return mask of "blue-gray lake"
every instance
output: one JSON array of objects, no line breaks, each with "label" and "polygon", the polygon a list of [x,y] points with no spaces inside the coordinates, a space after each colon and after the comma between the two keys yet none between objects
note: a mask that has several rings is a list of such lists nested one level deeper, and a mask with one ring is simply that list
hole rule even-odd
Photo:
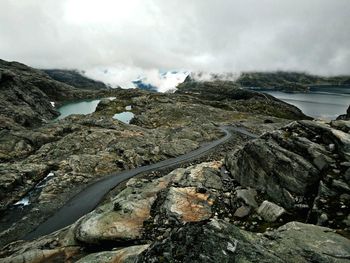
[{"label": "blue-gray lake", "polygon": [[264,92],[295,106],[302,110],[306,115],[319,119],[330,120],[334,119],[338,116],[345,113],[350,104],[350,88],[337,88],[333,90],[332,88],[326,89],[316,89],[311,89],[311,91],[307,93],[287,93],[276,91],[264,91]]}]

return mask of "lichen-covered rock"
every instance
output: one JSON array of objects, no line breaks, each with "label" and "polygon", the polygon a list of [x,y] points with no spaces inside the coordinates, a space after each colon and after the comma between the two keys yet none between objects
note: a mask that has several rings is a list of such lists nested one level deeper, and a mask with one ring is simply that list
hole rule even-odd
[{"label": "lichen-covered rock", "polygon": [[238,199],[242,199],[247,205],[251,207],[256,208],[258,207],[258,205],[255,198],[257,195],[257,191],[254,189],[250,188],[248,189],[240,189],[236,191],[236,196]]},{"label": "lichen-covered rock", "polygon": [[83,218],[75,230],[75,235],[78,240],[85,243],[96,244],[106,241],[124,242],[132,240],[136,240],[142,238],[143,228],[143,224],[150,216],[151,207],[156,198],[157,193],[163,189],[165,189],[170,182],[171,178],[171,174],[153,181],[144,183],[131,179],[127,187],[108,203],[100,207]]},{"label": "lichen-covered rock", "polygon": [[332,127],[342,131],[345,132],[349,133],[350,129],[350,120],[334,120],[336,121],[332,121],[331,124]]},{"label": "lichen-covered rock", "polygon": [[26,262],[30,263],[39,262],[74,262],[80,258],[84,253],[72,234],[72,229],[66,228],[47,236],[42,237],[32,241],[28,242],[20,240],[9,244],[3,247],[0,251],[0,262],[13,263],[19,263]]},{"label": "lichen-covered rock", "polygon": [[312,164],[299,155],[289,151],[283,148],[274,142],[261,140],[255,140],[245,145],[243,149],[237,151],[231,155],[226,159],[226,163],[231,172],[232,176],[243,186],[253,187],[260,191],[266,192],[274,202],[277,202],[287,208],[293,207],[294,201],[292,194],[299,195],[305,195],[308,191],[319,179],[318,171]]},{"label": "lichen-covered rock", "polygon": [[200,221],[211,218],[211,206],[213,205],[213,201],[210,197],[210,192],[202,193],[198,193],[195,187],[191,187],[179,188],[171,187],[167,195],[166,199],[164,203],[163,208],[169,217],[174,216],[180,220],[184,222],[195,222]]},{"label": "lichen-covered rock", "polygon": [[[266,133],[259,138],[250,142],[226,156],[225,163],[233,177],[241,186],[258,189],[258,195],[281,206],[294,216],[309,222],[317,223],[334,228],[340,228],[349,232],[348,226],[344,224],[350,204],[348,199],[341,199],[337,197],[350,193],[350,185],[347,179],[347,172],[350,153],[350,134],[338,129],[339,125],[329,125],[314,121],[298,121],[290,124],[278,130]],[[327,215],[327,221],[323,218]]]},{"label": "lichen-covered rock", "polygon": [[222,221],[213,220],[209,223],[191,223],[177,229],[173,229],[167,238],[155,242],[139,256],[137,262],[181,262],[185,263],[190,262],[276,262],[281,262],[278,257],[269,252],[264,250],[259,244],[256,239],[252,240],[253,236],[242,231],[232,225]]},{"label": "lichen-covered rock", "polygon": [[271,202],[265,200],[260,206],[257,211],[257,213],[263,217],[267,222],[273,222],[275,221],[286,212],[285,209]]},{"label": "lichen-covered rock", "polygon": [[156,241],[146,250],[138,256],[137,262],[292,262],[290,263],[299,262],[349,262],[350,258],[350,241],[334,232],[330,229],[296,222],[292,222],[285,225],[272,232],[265,233],[265,235],[250,233],[220,220],[213,220],[209,223],[192,223],[173,230],[167,237],[160,241]]},{"label": "lichen-covered rock", "polygon": [[[217,180],[221,182],[218,176],[221,162],[215,161],[192,166],[185,169],[181,168],[175,170],[167,175],[151,181],[146,180],[138,180],[133,178],[128,181],[125,189],[116,196],[108,203],[100,207],[83,218],[75,229],[75,235],[78,240],[85,243],[96,244],[106,241],[123,242],[141,239],[144,233],[144,222],[151,217],[151,210],[154,203],[158,203],[157,213],[162,214],[168,219],[175,218],[181,222],[193,222],[205,220],[212,216],[211,207],[216,196],[210,190],[203,192],[201,190],[202,183],[214,181],[215,177],[209,180],[208,176],[215,175]],[[163,189],[167,193],[163,199],[161,193]],[[213,187],[220,185],[217,181]]]},{"label": "lichen-covered rock", "polygon": [[110,263],[134,263],[138,255],[143,252],[143,251],[149,247],[149,245],[141,245],[139,246],[133,246],[113,251],[107,251],[95,253],[89,255],[76,262],[79,263],[93,263],[97,262]]},{"label": "lichen-covered rock", "polygon": [[291,222],[266,235],[267,239],[264,243],[264,246],[267,250],[272,251],[284,262],[317,262],[321,263],[334,262],[350,262],[350,240],[336,233],[330,229],[309,224],[305,224],[297,222]]},{"label": "lichen-covered rock", "polygon": [[68,262],[73,259],[75,254],[78,254],[79,249],[77,248],[66,248],[62,249],[41,249],[31,250],[27,251],[22,254],[17,256],[0,259],[2,263],[16,263],[29,262],[27,263],[36,262]]},{"label": "lichen-covered rock", "polygon": [[183,187],[209,188],[212,188],[217,190],[221,190],[223,186],[220,176],[219,172],[219,168],[222,166],[222,162],[218,161],[215,161],[210,163],[202,163],[195,166],[183,169],[178,169],[173,171],[174,175],[173,183],[177,185]]}]

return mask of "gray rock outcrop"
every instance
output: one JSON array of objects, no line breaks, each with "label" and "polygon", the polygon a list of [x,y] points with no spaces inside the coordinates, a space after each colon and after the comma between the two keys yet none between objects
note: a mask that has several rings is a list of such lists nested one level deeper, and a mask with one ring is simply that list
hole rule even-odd
[{"label": "gray rock outcrop", "polygon": [[[336,228],[348,228],[343,222],[348,215],[347,210],[350,206],[349,201],[345,196],[350,193],[350,183],[347,179],[350,148],[350,134],[339,129],[338,120],[330,125],[312,121],[298,121],[290,124],[279,130],[262,135],[259,139],[249,142],[241,148],[227,155],[225,162],[235,180],[242,186],[255,188],[262,195],[266,195],[269,200],[277,204],[296,216],[304,214],[304,220]],[[335,198],[343,195],[344,198],[340,199]],[[327,220],[324,220],[326,214]]]}]

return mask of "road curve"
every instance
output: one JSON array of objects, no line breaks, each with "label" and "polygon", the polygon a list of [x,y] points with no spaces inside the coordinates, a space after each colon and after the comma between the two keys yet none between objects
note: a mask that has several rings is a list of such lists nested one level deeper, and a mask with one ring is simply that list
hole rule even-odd
[{"label": "road curve", "polygon": [[178,157],[172,158],[153,164],[117,173],[113,173],[104,177],[98,181],[89,185],[83,190],[72,198],[52,216],[23,238],[25,240],[30,240],[49,234],[73,223],[81,217],[94,209],[108,192],[122,182],[134,176],[143,172],[147,172],[170,167],[179,164],[193,160],[201,157],[209,151],[219,145],[229,140],[232,136],[231,130],[243,134],[252,138],[258,137],[242,128],[223,126],[219,129],[224,132],[225,136],[219,139],[204,145],[193,151]]}]

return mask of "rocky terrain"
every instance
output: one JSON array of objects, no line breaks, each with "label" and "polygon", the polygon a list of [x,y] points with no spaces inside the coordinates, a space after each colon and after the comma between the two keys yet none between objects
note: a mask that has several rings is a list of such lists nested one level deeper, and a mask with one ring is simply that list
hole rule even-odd
[{"label": "rocky terrain", "polygon": [[[60,262],[64,261],[77,262],[238,262],[350,262],[350,240],[339,234],[339,230],[295,221],[293,216],[283,217],[290,211],[272,202],[270,196],[261,194],[259,190],[239,185],[234,176],[226,171],[224,161],[212,161],[177,169],[163,176],[150,176],[128,180],[124,188],[94,211],[86,215],[73,225],[55,233],[31,242],[20,241],[7,245],[1,254],[4,262]],[[228,153],[229,157],[235,153]]]},{"label": "rocky terrain", "polygon": [[226,164],[232,176],[241,186],[254,188],[261,197],[275,203],[262,203],[256,212],[268,211],[276,214],[269,214],[264,218],[274,222],[280,217],[283,223],[283,215],[289,218],[299,218],[302,222],[306,222],[331,227],[349,236],[350,224],[350,189],[349,184],[350,162],[350,138],[348,125],[340,121],[333,121],[330,125],[309,121],[300,121],[289,124],[281,129],[266,133],[256,140],[250,142],[226,157]]},{"label": "rocky terrain", "polygon": [[[113,90],[114,99],[102,99],[94,113],[87,115],[74,115],[55,122],[38,122],[29,126],[13,119],[16,115],[4,114],[12,124],[6,128],[2,128],[0,138],[0,206],[0,262],[350,262],[349,220],[350,194],[350,123],[344,119],[326,123],[312,121],[298,109],[267,95],[242,89],[233,82],[196,82],[190,81],[180,85],[176,94],[161,94],[138,90]],[[70,226],[32,241],[20,240],[88,185],[108,174],[154,163],[189,152],[206,143],[222,136],[218,125],[236,126],[261,136],[256,139],[237,133],[229,141],[199,159],[170,168],[141,174],[116,187],[106,196],[99,206]],[[50,113],[51,92],[32,84],[38,76],[48,82],[77,92],[75,88],[53,80],[48,76],[22,65],[3,63],[14,76],[9,85],[1,80],[0,89],[27,91],[30,96],[36,96],[44,101],[38,109],[28,104],[34,115],[41,110],[46,114]],[[124,112],[127,106],[135,114],[130,124],[123,123],[113,118],[114,114]],[[58,114],[54,112],[46,117],[49,121]],[[11,92],[2,100],[11,100]],[[23,73],[17,67],[26,67]],[[23,199],[30,202],[24,206]]]},{"label": "rocky terrain", "polygon": [[[183,94],[188,94],[205,100],[207,104],[241,112],[247,112],[267,115],[289,119],[311,119],[306,116],[297,108],[280,100],[277,99],[270,95],[244,89],[240,86],[233,82],[229,81],[199,82],[187,81],[178,86],[176,93]],[[283,110],[279,109],[283,108]]]}]

